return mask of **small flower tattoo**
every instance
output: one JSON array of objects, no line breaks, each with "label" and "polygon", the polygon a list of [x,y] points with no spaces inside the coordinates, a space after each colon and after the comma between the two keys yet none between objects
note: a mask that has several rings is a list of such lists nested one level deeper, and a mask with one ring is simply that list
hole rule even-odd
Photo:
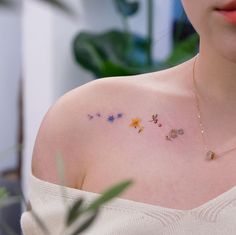
[{"label": "small flower tattoo", "polygon": [[162,127],[162,124],[161,123],[157,123],[159,122],[158,115],[159,114],[153,114],[152,116],[152,120],[148,121],[150,122],[154,122],[152,123],[158,124],[158,127]]},{"label": "small flower tattoo", "polygon": [[109,115],[107,119],[107,121],[111,122],[111,123],[115,121],[115,119],[118,119],[123,117],[123,113],[119,113],[116,115]]},{"label": "small flower tattoo", "polygon": [[90,121],[92,119],[95,117],[92,115],[89,114],[87,115]]},{"label": "small flower tattoo", "polygon": [[123,113],[118,113],[117,116],[117,118],[119,118],[123,117]]},{"label": "small flower tattoo", "polygon": [[132,119],[132,121],[130,125],[130,126],[135,128],[140,127],[141,119],[137,118],[133,118],[135,119]]},{"label": "small flower tattoo", "polygon": [[172,129],[169,134],[171,138],[176,138],[178,136],[177,131],[176,129]]},{"label": "small flower tattoo", "polygon": [[111,123],[113,123],[115,119],[116,118],[112,115],[108,116],[107,120]]},{"label": "small flower tattoo", "polygon": [[144,128],[145,127],[141,126],[141,119],[137,118],[135,118],[131,120],[131,124],[128,126],[133,127],[136,129],[139,128],[138,133],[139,133],[143,132]]},{"label": "small flower tattoo", "polygon": [[156,115],[152,115],[152,120],[150,120],[150,122],[154,122],[156,124],[158,121],[158,114],[154,114]]},{"label": "small flower tattoo", "polygon": [[183,129],[179,129],[178,132],[179,135],[183,135],[184,134],[184,130]]},{"label": "small flower tattoo", "polygon": [[172,141],[172,139],[174,139],[178,137],[178,135],[183,135],[184,134],[184,130],[182,129],[171,129],[171,130],[167,136],[166,134],[166,140]]}]

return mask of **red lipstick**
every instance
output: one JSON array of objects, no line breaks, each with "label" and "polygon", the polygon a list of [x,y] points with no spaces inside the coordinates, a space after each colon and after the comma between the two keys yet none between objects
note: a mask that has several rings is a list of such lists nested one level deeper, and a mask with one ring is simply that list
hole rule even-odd
[{"label": "red lipstick", "polygon": [[216,9],[219,13],[223,15],[226,20],[231,23],[236,24],[236,0],[235,0],[233,1],[232,1],[224,5],[223,6]]}]

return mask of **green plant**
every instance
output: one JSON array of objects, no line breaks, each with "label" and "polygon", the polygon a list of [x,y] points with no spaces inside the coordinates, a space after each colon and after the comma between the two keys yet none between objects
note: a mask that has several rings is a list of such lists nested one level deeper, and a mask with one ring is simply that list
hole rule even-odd
[{"label": "green plant", "polygon": [[[92,224],[99,214],[101,206],[121,194],[125,190],[133,184],[133,180],[124,180],[112,186],[101,193],[101,195],[94,200],[87,206],[83,206],[84,198],[79,198],[69,207],[65,216],[66,226],[65,230],[61,231],[63,235],[65,234],[70,235],[75,235],[79,234],[88,228]],[[64,164],[61,156],[59,152],[56,157],[58,174],[60,179],[60,186],[64,186]],[[45,225],[42,218],[40,218],[30,207],[29,210],[37,223],[41,229],[45,234],[49,235],[49,229]],[[66,189],[63,187],[61,187],[62,196],[67,194]],[[87,218],[81,223],[79,223],[82,217]],[[66,200],[65,203],[66,206]]]},{"label": "green plant", "polygon": [[73,230],[75,230],[69,235],[75,235],[80,233],[89,227],[98,215],[101,206],[120,194],[128,187],[133,183],[131,180],[126,180],[114,185],[105,191],[96,199],[89,205],[86,207],[82,207],[83,200],[82,198],[78,199],[72,206],[68,212],[66,219],[67,225],[66,231],[69,230],[73,223],[76,224],[79,219],[89,213],[90,213],[89,217],[81,224],[78,225],[78,227],[74,226]]},{"label": "green plant", "polygon": [[[94,221],[99,215],[100,207],[111,200],[119,195],[125,190],[133,184],[133,180],[124,180],[112,186],[106,190],[98,197],[87,206],[83,206],[84,198],[81,197],[75,200],[75,202],[68,208],[65,216],[66,226],[65,231],[62,231],[62,234],[73,235],[79,234],[88,228]],[[49,230],[44,223],[43,219],[38,216],[31,207],[29,203],[25,199],[23,193],[19,192],[19,195],[13,196],[9,195],[5,188],[0,187],[0,209],[8,207],[16,203],[22,202],[30,213],[42,231],[46,235],[50,235]],[[62,156],[58,153],[56,157],[58,174],[60,179],[62,197],[67,194],[65,187],[62,187],[65,185],[64,178],[64,164],[62,158]],[[0,227],[6,235],[16,235],[14,231],[10,228],[8,224],[1,218],[0,223]],[[0,153],[0,160],[7,156],[10,152],[22,150],[23,144],[11,147]],[[82,223],[78,223],[82,217],[87,217]]]},{"label": "green plant", "polygon": [[[159,41],[154,42],[153,37],[153,30],[154,26],[153,21],[154,9],[153,4],[153,0],[147,0],[148,7],[147,22],[147,37],[144,37],[132,32],[128,23],[128,18],[138,13],[141,4],[139,1],[113,0],[115,6],[123,22],[123,31],[115,29],[105,32],[97,34],[84,31],[77,34],[73,41],[73,53],[76,61],[81,66],[92,73],[97,78],[111,76],[130,75],[159,70],[165,68],[178,64],[184,60],[192,57],[197,52],[198,35],[196,34],[190,36],[184,40],[176,41],[170,57],[165,62],[158,61],[154,61],[152,54],[153,50],[153,44]],[[181,32],[182,25],[179,28]]]},{"label": "green plant", "polygon": [[[59,234],[68,235],[77,235],[88,229],[99,215],[101,208],[103,205],[119,195],[134,182],[131,180],[125,180],[112,186],[103,192],[102,191],[101,195],[94,200],[88,205],[84,207],[83,203],[85,199],[81,197],[75,200],[73,204],[68,208],[65,216],[66,226],[64,230]],[[29,211],[41,230],[46,235],[53,235],[55,234],[50,234],[49,230],[46,226],[42,218],[41,218],[34,212],[30,206],[26,203]],[[83,220],[81,223],[81,218]],[[64,190],[63,188],[62,186],[62,190]],[[66,193],[66,191],[63,192]]]},{"label": "green plant", "polygon": [[[64,231],[61,231],[63,235],[65,234],[70,235],[76,235],[81,233],[89,227],[95,220],[99,215],[101,206],[108,202],[119,195],[125,190],[133,184],[133,180],[124,180],[112,186],[103,192],[102,191],[101,195],[94,200],[88,205],[84,206],[85,199],[81,197],[75,200],[73,204],[67,208],[67,211],[65,216],[66,226]],[[46,226],[42,218],[39,217],[36,212],[32,209],[30,205],[25,199],[22,193],[16,196],[9,196],[5,188],[0,187],[0,210],[13,204],[16,203],[22,202],[30,213],[39,227],[45,235],[54,235],[49,233],[49,230]],[[56,157],[57,163],[57,168],[60,181],[62,197],[67,194],[65,187],[62,187],[65,185],[64,178],[64,164],[62,158],[62,156],[58,153]],[[0,228],[4,231],[6,235],[15,235],[14,231],[12,230],[6,222],[2,220],[0,223]],[[4,151],[5,155],[10,151],[8,150],[22,149],[23,144],[19,146],[10,148],[6,151]],[[83,218],[85,218],[82,223],[79,221]],[[1,154],[1,158],[5,156],[2,152]],[[67,206],[66,200],[64,205]]]}]

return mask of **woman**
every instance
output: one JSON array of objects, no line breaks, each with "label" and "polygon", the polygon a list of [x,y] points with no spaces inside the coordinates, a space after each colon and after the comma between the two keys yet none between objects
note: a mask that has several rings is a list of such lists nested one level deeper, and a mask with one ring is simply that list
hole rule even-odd
[{"label": "woman", "polygon": [[[183,5],[190,20],[200,36],[199,55],[171,69],[134,76],[96,80],[73,90],[60,98],[48,112],[40,128],[35,145],[33,156],[31,183],[31,205],[44,217],[54,234],[59,231],[61,207],[58,207],[59,201],[58,177],[55,156],[58,150],[63,155],[66,170],[65,174],[68,200],[80,195],[88,198],[94,198],[103,190],[116,183],[125,179],[134,179],[135,184],[108,206],[104,206],[103,216],[99,218],[92,229],[83,234],[103,235],[122,234],[135,235],[178,234],[236,234],[236,127],[235,123],[236,111],[236,0],[183,0]],[[28,214],[24,213],[22,220],[22,226],[26,234],[32,234],[33,227]],[[35,230],[33,234],[41,234]]]}]

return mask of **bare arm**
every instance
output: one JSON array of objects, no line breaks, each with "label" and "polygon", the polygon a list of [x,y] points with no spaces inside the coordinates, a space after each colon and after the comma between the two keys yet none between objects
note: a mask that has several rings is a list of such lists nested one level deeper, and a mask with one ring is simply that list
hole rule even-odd
[{"label": "bare arm", "polygon": [[43,180],[58,184],[60,183],[57,170],[56,157],[59,152],[61,155],[64,163],[66,186],[77,188],[81,188],[82,183],[86,173],[86,168],[88,164],[88,157],[86,154],[87,133],[86,128],[85,117],[86,109],[92,98],[92,94],[96,86],[96,82],[90,82],[90,83],[75,89],[67,93],[63,96],[49,109],[42,122],[37,135],[33,152],[32,167],[32,171],[35,176]]}]

